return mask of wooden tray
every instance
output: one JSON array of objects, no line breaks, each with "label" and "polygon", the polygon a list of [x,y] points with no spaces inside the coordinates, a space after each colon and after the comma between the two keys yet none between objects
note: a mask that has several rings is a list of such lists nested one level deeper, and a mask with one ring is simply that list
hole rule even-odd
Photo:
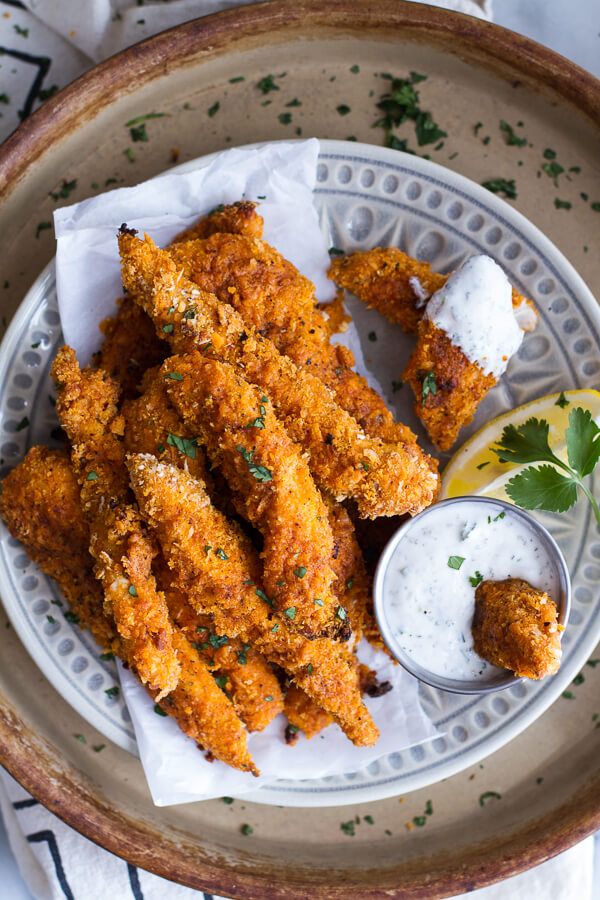
[{"label": "wooden tray", "polygon": [[[180,162],[227,146],[274,138],[314,135],[382,142],[374,104],[384,85],[377,72],[405,75],[412,69],[429,77],[420,86],[423,104],[448,133],[442,149],[430,152],[433,159],[475,179],[515,178],[518,190],[517,207],[556,242],[593,289],[600,264],[593,242],[600,220],[589,203],[600,201],[597,185],[599,86],[593,78],[546,49],[487,23],[410,3],[382,0],[365,3],[330,0],[325,11],[321,2],[269,3],[238,9],[180,26],[107,61],[52,99],[0,148],[0,238],[4,264],[1,312],[9,319],[30,283],[54,252],[51,231],[38,226],[50,220],[54,202],[48,195],[65,181],[78,180],[68,202],[102,191],[110,178],[127,185],[152,176],[177,156]],[[509,876],[568,847],[600,825],[600,766],[595,719],[600,667],[584,669],[585,679],[524,734],[481,765],[424,791],[368,805],[325,810],[296,810],[217,801],[165,809],[152,807],[138,761],[112,746],[97,754],[91,748],[99,739],[45,681],[11,631],[5,630],[0,665],[0,760],[24,786],[73,827],[133,863],[194,887],[233,897],[442,897]],[[169,116],[147,122],[148,142],[131,143],[127,121],[160,110]],[[575,165],[582,171],[559,174],[558,188],[541,168],[548,147],[567,170]],[[534,146],[508,146],[499,128],[500,119],[509,122]],[[271,73],[281,90],[262,94],[255,84]],[[434,809],[425,826],[412,825],[421,816],[429,799]],[[339,825],[360,816],[352,837]],[[555,209],[555,198],[572,203],[572,209]],[[255,829],[249,837],[239,831],[245,822]],[[72,736],[84,732],[86,745]],[[302,106],[284,106],[297,97]]]}]

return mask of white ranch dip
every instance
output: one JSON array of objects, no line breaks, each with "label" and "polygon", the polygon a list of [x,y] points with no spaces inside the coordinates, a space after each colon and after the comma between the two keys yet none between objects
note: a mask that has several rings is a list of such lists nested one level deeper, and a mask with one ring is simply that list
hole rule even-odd
[{"label": "white ranch dip", "polygon": [[517,321],[513,310],[511,285],[502,268],[487,255],[476,255],[468,259],[450,275],[443,287],[433,294],[426,307],[425,316],[448,335],[453,344],[459,347],[470,361],[478,364],[485,374],[491,374],[498,378],[503,374],[512,355],[518,350],[523,338],[523,332]]},{"label": "white ranch dip", "polygon": [[506,510],[492,501],[483,503],[467,499],[463,502],[431,507],[426,514],[410,523],[403,533],[388,560],[382,582],[379,614],[386,620],[384,631],[409,659],[436,675],[463,681],[479,680],[497,670],[475,653],[471,629],[475,600],[475,586],[470,580],[499,580],[511,577],[524,579],[537,588],[548,592],[556,602],[559,595],[559,578],[555,563],[535,531],[516,513]]}]

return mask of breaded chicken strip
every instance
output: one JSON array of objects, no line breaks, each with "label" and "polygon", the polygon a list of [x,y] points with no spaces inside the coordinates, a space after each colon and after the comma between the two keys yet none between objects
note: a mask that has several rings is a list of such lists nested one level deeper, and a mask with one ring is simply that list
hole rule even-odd
[{"label": "breaded chicken strip", "polygon": [[102,588],[93,573],[93,561],[89,553],[89,529],[81,511],[79,486],[74,474],[68,454],[60,450],[51,450],[42,446],[33,446],[19,465],[9,473],[2,483],[0,498],[0,514],[12,535],[23,544],[30,558],[49,576],[57,582],[80,626],[89,630],[103,649],[119,653],[120,640],[112,621],[104,615]]},{"label": "breaded chicken strip", "polygon": [[188,428],[201,435],[213,463],[220,467],[233,491],[239,511],[263,534],[263,579],[266,591],[277,610],[284,614],[288,624],[310,637],[328,634],[332,636],[343,630],[347,639],[350,635],[345,610],[338,604],[333,585],[335,574],[332,568],[333,540],[326,507],[313,481],[306,461],[275,416],[267,396],[243,380],[232,365],[194,353],[168,359],[162,369],[176,371],[183,379],[166,383],[169,397]]},{"label": "breaded chicken strip", "polygon": [[368,385],[367,381],[353,370],[354,357],[346,347],[330,344],[331,331],[327,313],[317,310],[313,284],[266,242],[235,234],[215,234],[207,240],[174,244],[168,252],[184,275],[202,290],[215,294],[220,300],[233,306],[247,323],[273,342],[281,354],[288,356],[299,368],[306,368],[330,388],[338,404],[355,418],[368,434],[390,441],[417,441],[408,427],[396,422],[379,394]]},{"label": "breaded chicken strip", "polygon": [[[159,462],[149,455],[136,455],[129,459],[131,481],[142,513],[157,535],[176,584],[198,612],[212,614],[219,633],[237,637],[265,656],[270,662],[282,668],[312,699],[333,716],[350,739],[358,745],[373,745],[379,733],[361,699],[354,658],[343,645],[324,638],[310,640],[289,628],[273,610],[271,600],[259,585],[260,563],[250,543],[237,526],[214,508],[201,484],[183,471]],[[221,557],[204,551],[206,543],[223,550]]]},{"label": "breaded chicken strip", "polygon": [[333,722],[333,717],[315,703],[306,693],[295,685],[291,685],[285,696],[284,712],[289,724],[286,729],[285,735],[287,744],[294,744],[300,731],[309,739],[322,731]]},{"label": "breaded chicken strip", "polygon": [[113,618],[140,680],[164,696],[174,689],[180,669],[172,639],[173,631],[164,596],[156,587],[151,568],[155,550],[153,542],[149,539],[138,513],[128,501],[127,471],[124,465],[124,451],[121,436],[124,425],[117,409],[119,386],[101,370],[80,370],[74,352],[63,346],[51,367],[58,389],[56,409],[58,417],[72,444],[71,458],[80,487],[82,507],[90,525],[90,550],[95,561],[95,573],[103,585],[107,614]]},{"label": "breaded chicken strip", "polygon": [[194,476],[206,482],[208,475],[204,451],[195,438],[189,436],[180,417],[169,401],[167,385],[178,374],[170,371],[168,364],[163,372],[158,368],[147,370],[142,383],[142,393],[138,398],[124,402],[122,412],[125,423],[124,445],[126,452],[143,453],[152,453],[162,460],[187,469]]},{"label": "breaded chicken strip", "polygon": [[501,581],[482,581],[475,593],[475,610],[472,628],[476,653],[494,665],[511,670],[516,676],[538,679],[554,674],[559,670],[562,653],[560,637],[563,627],[558,622],[557,606],[547,593],[533,587],[522,579],[509,578]]},{"label": "breaded chicken strip", "polygon": [[353,418],[337,405],[322,382],[280,354],[271,342],[261,337],[245,324],[237,312],[210,294],[205,294],[179,274],[173,261],[148,238],[143,242],[126,232],[119,236],[124,284],[127,289],[152,317],[158,332],[167,336],[175,352],[187,352],[210,345],[222,359],[239,366],[247,380],[259,386],[269,397],[280,419],[292,438],[309,453],[309,465],[318,484],[339,499],[352,497],[356,499],[360,514],[365,517],[418,512],[433,501],[437,493],[439,479],[432,460],[413,443],[386,443],[365,434]]},{"label": "breaded chicken strip", "polygon": [[[102,585],[94,576],[94,561],[89,551],[89,528],[81,508],[79,486],[67,453],[34,446],[19,466],[4,480],[0,497],[0,512],[13,536],[22,542],[27,552],[46,574],[55,579],[72,612],[77,616],[80,627],[88,629],[103,649],[112,651],[134,670],[135,660],[127,655],[127,643],[120,638],[111,619],[105,614]],[[176,688],[160,703],[188,736],[199,742],[216,757],[241,770],[257,772],[247,752],[245,732],[231,705],[206,667],[199,662],[198,654],[177,632],[174,636],[182,673]],[[157,691],[148,690],[156,700]]]},{"label": "breaded chicken strip", "polygon": [[207,238],[214,234],[220,233],[245,235],[251,238],[261,238],[263,233],[264,220],[257,211],[257,204],[252,201],[239,201],[229,205],[220,205],[207,215],[199,219],[194,225],[177,235],[173,243]]},{"label": "breaded chicken strip", "polygon": [[121,390],[121,396],[125,399],[136,396],[145,370],[161,363],[167,354],[168,345],[158,337],[151,320],[144,311],[129,298],[120,299],[117,314],[106,319],[101,323],[100,329],[105,336],[100,350],[94,357],[94,366],[102,369],[119,383]]},{"label": "breaded chicken strip", "polygon": [[415,395],[415,412],[423,423],[433,443],[442,451],[450,449],[457,439],[460,429],[471,421],[479,404],[491,388],[497,384],[497,379],[491,374],[485,374],[479,365],[469,360],[460,348],[454,345],[446,333],[435,325],[430,319],[425,318],[419,323],[417,345],[402,375],[404,381],[409,383]]},{"label": "breaded chicken strip", "polygon": [[[449,276],[433,272],[429,264],[412,258],[397,248],[390,247],[368,250],[333,259],[329,271],[329,277],[338,285],[353,293],[368,306],[374,308],[390,321],[401,325],[406,332],[416,332],[429,298],[444,285]],[[521,327],[525,331],[533,330],[537,323],[537,314],[533,302],[521,295],[513,287],[513,306]]]}]

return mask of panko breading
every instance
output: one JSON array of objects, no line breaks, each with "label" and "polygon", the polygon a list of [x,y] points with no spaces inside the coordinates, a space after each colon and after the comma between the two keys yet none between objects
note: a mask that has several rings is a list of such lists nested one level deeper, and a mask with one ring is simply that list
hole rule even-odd
[{"label": "panko breading", "polygon": [[[89,551],[89,528],[81,508],[79,486],[67,453],[35,446],[3,482],[0,497],[0,513],[14,537],[21,541],[30,556],[46,574],[55,579],[72,612],[78,617],[78,626],[88,629],[102,648],[111,651],[133,669],[136,661],[128,656],[126,642],[122,641],[104,607],[102,586],[93,573],[94,561]],[[246,751],[246,736],[235,712],[204,665],[199,665],[197,651],[191,653],[176,633],[179,664],[182,672],[178,684],[162,704],[187,735],[198,741],[216,757],[237,768],[257,772]],[[149,690],[155,699],[158,692]]]},{"label": "panko breading", "polygon": [[333,717],[320,707],[302,690],[292,684],[285,695],[284,712],[289,723],[286,729],[286,743],[291,744],[296,743],[298,732],[302,731],[306,738],[310,739],[333,723]]},{"label": "panko breading", "polygon": [[140,680],[164,696],[176,686],[180,669],[172,639],[173,631],[164,596],[157,588],[151,569],[155,549],[148,537],[138,513],[128,501],[127,471],[124,465],[124,451],[121,436],[124,425],[117,409],[119,386],[101,370],[80,370],[74,352],[64,346],[58,353],[52,367],[52,374],[58,386],[56,410],[60,422],[72,444],[71,460],[80,486],[82,507],[90,525],[90,550],[95,560],[95,573],[102,583],[107,613],[113,618]]},{"label": "panko breading", "polygon": [[175,244],[167,251],[184,275],[202,290],[215,294],[220,300],[233,306],[247,323],[263,336],[272,340],[280,353],[286,355],[300,368],[306,368],[332,391],[337,403],[354,417],[368,434],[390,441],[417,441],[409,427],[396,422],[381,396],[368,385],[367,381],[353,370],[354,357],[346,347],[330,344],[331,328],[327,312],[317,310],[313,284],[267,242],[233,234],[215,234],[207,240]]},{"label": "panko breading", "polygon": [[493,374],[485,374],[478,364],[470,361],[461,349],[452,343],[447,334],[425,317],[419,324],[417,344],[402,376],[410,385],[415,395],[415,412],[423,423],[433,443],[442,451],[448,450],[455,443],[460,429],[471,421],[481,400],[497,382]]},{"label": "panko breading", "polygon": [[[449,276],[433,272],[429,263],[414,259],[397,248],[391,247],[358,252],[332,260],[328,276],[338,285],[353,293],[368,306],[374,308],[390,321],[401,325],[406,332],[416,332],[429,298],[444,285]],[[537,320],[537,313],[532,302],[521,295],[513,287],[513,306],[524,331],[534,330]]]},{"label": "panko breading", "polygon": [[288,624],[310,637],[344,631],[350,636],[345,610],[339,606],[333,586],[335,574],[332,568],[333,538],[325,505],[315,485],[304,457],[275,417],[268,397],[244,381],[233,366],[196,353],[167,359],[161,373],[176,371],[183,380],[166,382],[169,397],[189,429],[201,435],[213,464],[219,466],[233,492],[238,510],[263,534],[263,578],[265,589],[275,608],[284,614]]},{"label": "panko breading", "polygon": [[[159,462],[148,454],[130,457],[129,464],[132,484],[142,513],[157,536],[177,587],[185,594],[196,612],[212,614],[219,633],[226,633],[247,643],[288,674],[312,699],[333,716],[349,738],[358,745],[371,745],[377,741],[378,731],[361,699],[354,657],[343,645],[326,638],[308,640],[298,632],[288,628],[271,607],[271,601],[260,586],[260,562],[249,541],[237,526],[214,508],[201,484],[183,471]],[[204,549],[207,543],[223,550],[223,555],[207,554]]]},{"label": "panko breading", "polygon": [[204,293],[180,275],[173,261],[148,238],[144,242],[123,231],[119,236],[124,285],[153,318],[158,332],[166,334],[175,352],[186,352],[211,346],[219,356],[243,369],[244,377],[264,390],[291,437],[308,452],[311,470],[318,484],[339,499],[350,497],[356,499],[360,514],[365,517],[418,512],[433,501],[438,491],[439,477],[432,460],[414,443],[386,443],[365,434],[354,419],[334,402],[328,390],[317,378],[298,368],[286,357],[280,355],[272,343],[255,333],[231,307]]},{"label": "panko breading", "polygon": [[239,201],[232,204],[218,207],[207,215],[202,217],[193,225],[177,235],[172,243],[176,243],[200,239],[205,239],[216,233],[239,234],[254,238],[262,238],[264,221],[257,211],[255,201]]},{"label": "panko breading", "polygon": [[77,617],[80,626],[89,630],[103,649],[119,653],[120,640],[112,622],[104,614],[102,589],[93,572],[93,561],[89,551],[89,529],[81,511],[79,486],[74,474],[68,453],[35,445],[30,449],[22,462],[3,479],[0,497],[0,516],[5,522],[11,534],[22,543],[33,561],[48,575],[57,582],[71,610]]},{"label": "panko breading", "polygon": [[100,330],[105,335],[100,351],[94,355],[94,365],[103,370],[119,383],[122,398],[136,397],[145,370],[161,363],[167,354],[168,345],[158,337],[151,320],[144,311],[129,298],[120,299],[117,313],[101,323]]},{"label": "panko breading", "polygon": [[142,384],[142,393],[138,398],[124,402],[122,409],[122,414],[125,421],[124,444],[126,452],[141,453],[152,453],[162,460],[185,468],[194,476],[206,482],[208,475],[204,451],[195,438],[187,433],[180,417],[170,403],[167,388],[167,384],[172,374],[168,371],[161,373],[160,369],[156,368],[147,371]]},{"label": "panko breading", "polygon": [[476,653],[494,665],[513,671],[516,676],[538,679],[554,674],[559,670],[562,652],[560,637],[563,627],[558,622],[557,606],[547,593],[533,587],[525,580],[508,578],[500,581],[483,581],[477,588],[475,595],[475,611],[472,628]]}]

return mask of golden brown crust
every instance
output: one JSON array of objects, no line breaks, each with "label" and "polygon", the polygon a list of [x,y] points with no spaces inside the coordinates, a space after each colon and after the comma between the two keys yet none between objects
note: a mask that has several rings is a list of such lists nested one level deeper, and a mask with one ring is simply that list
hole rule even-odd
[{"label": "golden brown crust", "polygon": [[276,609],[286,613],[287,624],[309,636],[337,633],[344,625],[344,620],[335,614],[339,607],[333,587],[335,574],[331,566],[333,539],[326,508],[310,474],[306,461],[275,416],[268,398],[243,380],[232,366],[196,353],[183,357],[171,357],[161,370],[175,369],[183,379],[166,383],[169,396],[188,429],[202,435],[213,464],[218,464],[235,496],[239,511],[263,534],[263,579],[266,591]]},{"label": "golden brown crust", "polygon": [[165,357],[168,347],[157,335],[152,322],[145,312],[128,297],[119,301],[117,314],[102,321],[100,329],[105,336],[100,350],[94,357],[94,364],[119,383],[122,397],[126,399],[137,395],[140,382],[146,369],[160,364]]},{"label": "golden brown crust", "polygon": [[417,344],[403,374],[403,379],[410,384],[415,395],[415,412],[423,423],[433,443],[442,451],[450,449],[456,440],[460,429],[471,421],[481,400],[497,382],[493,375],[486,375],[478,365],[469,361],[460,348],[454,345],[444,331],[438,328],[428,319],[424,319],[419,323]]},{"label": "golden brown crust", "polygon": [[[196,611],[213,615],[217,629],[250,644],[273,664],[281,667],[312,699],[333,716],[351,740],[358,745],[371,745],[377,740],[378,732],[361,699],[354,658],[344,645],[325,638],[309,640],[287,626],[269,605],[269,599],[260,586],[260,564],[256,554],[248,540],[237,527],[214,508],[201,484],[184,472],[148,456],[132,456],[129,461],[132,485],[143,514],[156,533],[178,589],[185,593]],[[225,559],[204,551],[205,542],[224,551]]]},{"label": "golden brown crust", "polygon": [[176,243],[199,239],[205,239],[216,233],[239,234],[254,238],[262,238],[264,221],[257,210],[257,204],[252,201],[239,201],[232,204],[218,207],[207,215],[202,217],[192,226],[178,234],[172,243]]},{"label": "golden brown crust", "polygon": [[118,385],[101,370],[80,370],[74,352],[64,346],[58,353],[51,370],[58,387],[56,410],[58,417],[72,444],[71,460],[80,486],[82,506],[90,527],[90,550],[95,561],[95,573],[102,583],[107,614],[113,618],[141,681],[163,695],[174,689],[179,675],[179,665],[172,641],[173,631],[163,593],[157,590],[151,567],[155,550],[136,511],[128,501],[127,471],[124,462],[123,444],[120,438],[124,425],[117,409]]},{"label": "golden brown crust", "polygon": [[[401,325],[406,332],[415,333],[424,313],[428,297],[443,286],[449,276],[433,272],[429,264],[415,259],[398,249],[399,248],[376,248],[333,259],[329,271],[329,277],[337,284],[353,293],[369,306],[376,309],[390,321]],[[534,323],[537,316],[534,304],[513,288],[512,295],[514,308],[526,304],[534,315]],[[410,279],[417,279],[423,292],[412,285]]]},{"label": "golden brown crust", "polygon": [[[369,434],[391,441],[416,441],[415,436],[408,427],[396,422],[379,394],[368,385],[367,381],[353,370],[354,360],[352,353],[344,347],[331,344],[332,324],[324,307],[322,311],[316,308],[314,285],[272,247],[264,241],[252,240],[240,235],[216,234],[208,240],[177,244],[168,251],[180,270],[202,290],[215,294],[220,301],[232,305],[247,323],[263,336],[272,340],[279,352],[289,357],[298,367],[307,369],[329,387],[340,406],[351,414]],[[336,322],[341,325],[343,306],[332,304],[331,311]]]},{"label": "golden brown crust", "polygon": [[175,352],[188,352],[208,345],[225,360],[241,367],[247,380],[260,386],[271,399],[279,417],[293,439],[309,452],[309,464],[317,482],[337,498],[355,497],[362,516],[392,515],[407,511],[414,514],[432,502],[438,492],[439,480],[433,461],[413,443],[386,443],[365,434],[354,419],[337,405],[322,382],[294,365],[287,357],[280,355],[272,343],[262,338],[247,325],[234,310],[181,277],[173,261],[147,238],[143,242],[126,233],[119,237],[122,260],[122,275],[127,288],[151,315],[159,332],[168,327],[167,336]]},{"label": "golden brown crust", "polygon": [[310,739],[330,725],[333,721],[333,717],[320,707],[302,690],[295,685],[291,685],[287,692],[285,697],[284,712],[291,728],[286,730],[286,743],[294,744],[297,731],[302,731],[307,739]]},{"label": "golden brown crust", "polygon": [[89,552],[89,531],[81,510],[79,485],[74,475],[68,453],[37,446],[31,448],[22,462],[4,479],[0,496],[0,514],[12,535],[22,543],[31,559],[49,576],[56,580],[72,612],[77,616],[79,625],[89,630],[103,649],[118,652],[120,640],[112,622],[104,614],[102,589],[93,572],[93,560]]},{"label": "golden brown crust", "polygon": [[508,578],[500,581],[484,581],[478,587],[475,594],[475,612],[473,622],[473,633],[476,652],[494,665],[511,670],[516,676],[538,679],[554,674],[558,671],[562,654],[560,638],[562,627],[558,622],[557,606],[547,593],[534,588],[525,580]]}]

